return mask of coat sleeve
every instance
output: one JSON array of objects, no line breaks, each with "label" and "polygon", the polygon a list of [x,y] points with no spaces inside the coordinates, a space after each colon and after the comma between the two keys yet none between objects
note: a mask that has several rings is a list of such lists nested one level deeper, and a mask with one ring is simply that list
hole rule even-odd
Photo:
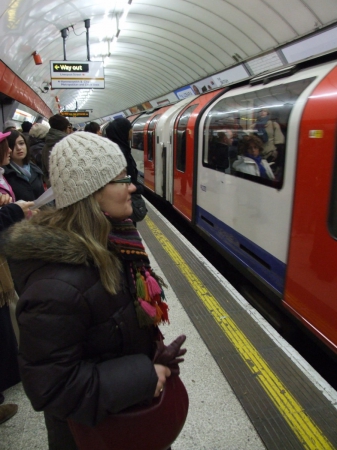
[{"label": "coat sleeve", "polygon": [[157,382],[157,377],[153,364],[146,355],[140,354],[125,356],[101,362],[84,359],[87,333],[91,320],[89,306],[80,292],[74,287],[63,281],[52,279],[44,279],[36,282],[29,286],[20,298],[17,308],[17,317],[20,329],[20,339],[19,362],[24,389],[36,411],[44,410],[62,419],[71,418],[76,421],[92,426],[104,419],[108,414],[118,412],[130,406],[146,401],[150,401],[153,397]]},{"label": "coat sleeve", "polygon": [[0,231],[2,231],[6,229],[13,224],[20,221],[20,220],[24,219],[24,214],[21,208],[17,205],[13,203],[3,206],[0,210]]}]

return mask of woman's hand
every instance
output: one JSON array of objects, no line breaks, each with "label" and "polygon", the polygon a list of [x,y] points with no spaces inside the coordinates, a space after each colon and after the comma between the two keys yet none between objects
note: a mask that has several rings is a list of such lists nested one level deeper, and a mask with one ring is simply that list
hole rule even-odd
[{"label": "woman's hand", "polygon": [[20,200],[16,202],[15,202],[22,210],[24,214],[26,219],[29,219],[39,211],[37,210],[32,211],[30,208],[32,208],[34,206],[34,202],[28,202]]},{"label": "woman's hand", "polygon": [[166,378],[168,378],[171,374],[171,372],[169,368],[165,366],[158,364],[154,364],[154,367],[156,371],[158,378],[158,380],[155,392],[154,397],[159,397],[159,396],[163,390],[164,386],[166,382]]},{"label": "woman's hand", "polygon": [[12,197],[8,194],[6,194],[0,193],[0,207],[1,207],[10,203],[12,203]]},{"label": "woman's hand", "polygon": [[180,371],[179,364],[185,360],[181,357],[186,353],[187,350],[181,348],[186,339],[186,335],[179,335],[172,343],[167,346],[165,346],[161,338],[157,343],[157,350],[153,362],[159,364],[169,367],[173,375],[179,375]]}]

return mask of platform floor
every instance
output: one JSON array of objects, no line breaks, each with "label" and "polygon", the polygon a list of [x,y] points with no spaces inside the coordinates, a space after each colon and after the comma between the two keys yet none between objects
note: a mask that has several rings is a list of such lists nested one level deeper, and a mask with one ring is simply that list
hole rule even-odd
[{"label": "platform floor", "polygon": [[[337,449],[337,394],[256,312],[176,231],[149,205],[148,217],[138,226],[148,250],[153,269],[166,280],[169,287],[165,292],[170,309],[171,324],[160,327],[168,343],[181,333],[187,334],[186,345],[188,352],[181,368],[181,376],[188,390],[190,401],[189,414],[183,431],[172,447],[173,450],[208,450],[313,449]],[[5,392],[6,401],[19,404],[19,413],[0,427],[0,450],[15,450],[48,449],[42,413],[33,412],[20,384]],[[224,328],[233,330],[226,334]],[[239,340],[233,340],[233,333]],[[266,366],[261,365],[265,360]]]}]

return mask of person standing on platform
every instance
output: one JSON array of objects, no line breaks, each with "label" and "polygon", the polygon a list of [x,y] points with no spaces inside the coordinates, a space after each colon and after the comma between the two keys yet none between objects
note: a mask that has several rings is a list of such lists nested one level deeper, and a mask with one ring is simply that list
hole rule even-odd
[{"label": "person standing on platform", "polygon": [[[20,377],[17,356],[17,343],[10,316],[9,304],[16,299],[16,295],[12,279],[6,259],[0,254],[0,424],[8,420],[16,414],[18,406],[14,404],[2,404],[5,400],[3,392],[16,384],[20,382]],[[25,218],[29,218],[32,213],[29,208],[33,206],[33,202],[22,202],[12,203],[13,198],[7,188],[3,190],[3,178],[1,174],[0,185],[0,233],[15,223]],[[11,134],[9,133],[0,133],[0,165],[5,165],[9,164],[11,151],[8,146],[6,138]]]},{"label": "person standing on platform", "polygon": [[21,133],[16,130],[11,132],[9,137],[7,139],[9,147],[12,151],[10,164],[5,167],[5,175],[14,192],[16,200],[34,201],[41,195],[44,193],[43,178],[43,172],[39,167],[30,161],[29,145],[28,145],[26,137]]},{"label": "person standing on platform", "polygon": [[17,129],[16,124],[15,122],[11,120],[7,120],[6,122],[5,120],[4,127],[4,132],[6,132],[10,131],[15,130]]},{"label": "person standing on platform", "polygon": [[[168,320],[167,305],[161,300],[162,282],[152,271],[138,232],[128,218],[132,212],[131,195],[135,188],[126,172],[126,160],[117,145],[93,133],[73,133],[56,144],[50,155],[50,179],[55,197],[56,208],[43,211],[28,223],[15,225],[1,239],[0,248],[10,259],[10,267],[20,297],[17,308],[17,317],[20,330],[20,343],[19,363],[24,389],[35,410],[44,411],[50,450],[77,449],[66,419],[91,426],[98,424],[110,414],[115,414],[130,406],[150,401],[155,397],[159,397],[168,377],[179,370],[178,364],[186,350],[180,348],[185,339],[177,338],[174,352],[169,352],[169,359],[164,358],[165,349],[155,360],[157,344],[163,340],[157,325]],[[146,284],[152,287],[145,301]]]},{"label": "person standing on platform", "polygon": [[29,132],[29,144],[30,154],[33,161],[41,170],[43,170],[42,165],[42,150],[45,144],[45,139],[50,127],[48,125],[40,123],[35,123]]},{"label": "person standing on platform", "polygon": [[29,132],[31,129],[33,125],[32,123],[28,121],[23,121],[21,125],[22,133],[25,137],[28,142],[29,142]]},{"label": "person standing on platform", "polygon": [[95,122],[91,122],[87,124],[86,123],[84,130],[84,131],[89,132],[100,135],[101,137],[102,133],[99,124]]},{"label": "person standing on platform", "polygon": [[131,176],[131,181],[136,187],[136,194],[143,194],[144,189],[143,185],[138,182],[138,171],[136,163],[131,153],[130,143],[132,136],[132,126],[129,120],[125,118],[115,118],[106,128],[106,135],[108,139],[117,144],[123,153],[125,158],[127,162],[127,174]]},{"label": "person standing on platform", "polygon": [[49,159],[50,153],[55,144],[72,132],[72,126],[70,122],[63,115],[57,114],[49,118],[50,128],[45,138],[45,144],[42,150],[42,168],[44,176],[44,180],[48,188],[50,187],[49,174]]}]

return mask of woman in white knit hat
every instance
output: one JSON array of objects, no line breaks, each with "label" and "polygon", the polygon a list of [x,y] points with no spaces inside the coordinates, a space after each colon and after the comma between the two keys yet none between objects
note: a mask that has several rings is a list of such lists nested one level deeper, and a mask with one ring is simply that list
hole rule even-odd
[{"label": "woman in white knit hat", "polygon": [[[91,133],[73,133],[56,144],[50,155],[50,178],[55,197],[56,209],[44,211],[30,221],[16,225],[2,238],[1,249],[10,259],[10,267],[20,298],[17,308],[17,315],[20,331],[20,347],[19,364],[24,388],[35,410],[44,412],[48,432],[49,448],[53,450],[77,449],[67,423],[67,419],[93,427],[109,415],[159,396],[168,377],[179,370],[180,356],[186,351],[180,348],[184,339],[180,338],[173,357],[154,360],[156,341],[162,339],[157,324],[168,320],[167,306],[161,299],[161,280],[152,272],[141,240],[129,217],[132,212],[131,195],[136,189],[126,174],[126,161],[118,146],[107,139]],[[148,289],[146,299],[143,291],[151,285],[157,287],[157,292]]]}]

